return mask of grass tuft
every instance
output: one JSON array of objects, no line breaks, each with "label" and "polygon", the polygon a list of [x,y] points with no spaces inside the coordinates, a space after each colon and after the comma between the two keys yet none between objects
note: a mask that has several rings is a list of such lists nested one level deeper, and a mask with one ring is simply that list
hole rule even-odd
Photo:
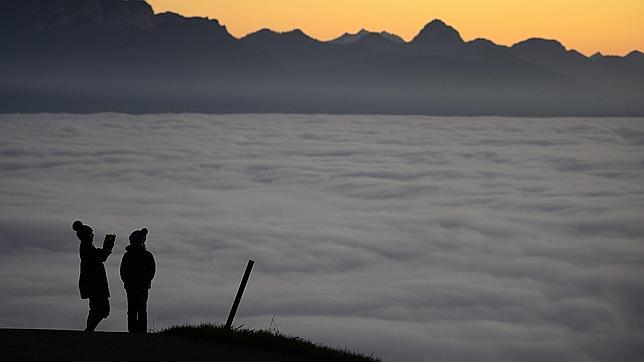
[{"label": "grass tuft", "polygon": [[381,362],[380,358],[373,355],[366,355],[344,348],[333,348],[317,344],[299,337],[286,335],[276,330],[254,330],[242,328],[226,329],[223,325],[206,323],[199,325],[190,325],[174,326],[157,332],[161,334],[210,341],[226,344],[243,346],[261,350],[326,361],[359,362]]}]

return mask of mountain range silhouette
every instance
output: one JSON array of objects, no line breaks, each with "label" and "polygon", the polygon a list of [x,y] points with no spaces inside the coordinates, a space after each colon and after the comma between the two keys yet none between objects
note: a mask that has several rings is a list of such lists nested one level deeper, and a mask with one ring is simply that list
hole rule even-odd
[{"label": "mountain range silhouette", "polygon": [[430,21],[410,43],[391,33],[362,31],[325,42],[310,37],[300,30],[281,32],[263,29],[237,40],[217,20],[167,13],[155,14],[151,6],[144,1],[100,0],[15,0],[0,4],[0,39],[4,56],[0,58],[0,112],[102,112],[157,113],[161,112],[250,113],[331,113],[541,116],[644,116],[644,53],[634,51],[623,57],[596,54],[590,57],[565,48],[559,41],[535,38],[509,46],[498,45],[487,39],[464,41],[458,31],[440,20]]}]

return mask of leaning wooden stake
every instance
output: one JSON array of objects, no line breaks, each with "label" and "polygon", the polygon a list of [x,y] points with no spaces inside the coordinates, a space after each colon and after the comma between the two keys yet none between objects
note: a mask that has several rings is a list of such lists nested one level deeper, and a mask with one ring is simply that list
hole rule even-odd
[{"label": "leaning wooden stake", "polygon": [[232,306],[225,326],[226,329],[231,329],[233,321],[239,305],[250,275],[254,264],[254,260],[249,260],[244,274],[240,285]]}]

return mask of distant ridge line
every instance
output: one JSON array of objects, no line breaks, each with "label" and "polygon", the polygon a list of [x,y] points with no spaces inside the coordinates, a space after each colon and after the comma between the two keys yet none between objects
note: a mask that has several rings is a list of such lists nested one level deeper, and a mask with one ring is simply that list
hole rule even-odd
[{"label": "distant ridge line", "polygon": [[0,57],[0,112],[105,112],[148,113],[171,112],[236,113],[305,113],[548,116],[644,116],[644,56],[639,50],[622,57],[597,54],[589,57],[554,40],[530,38],[508,47],[482,38],[466,41],[455,28],[438,19],[431,20],[409,43],[391,33],[363,31],[322,42],[297,29],[284,32],[262,29],[237,39],[218,21],[202,17],[186,17],[170,12],[156,14],[145,1],[84,0],[82,8],[76,5],[79,0],[22,0],[0,14],[0,39],[8,56]]}]

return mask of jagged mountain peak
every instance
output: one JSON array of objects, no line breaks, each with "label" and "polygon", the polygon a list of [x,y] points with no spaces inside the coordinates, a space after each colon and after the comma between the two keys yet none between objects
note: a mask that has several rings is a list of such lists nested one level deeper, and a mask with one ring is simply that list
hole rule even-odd
[{"label": "jagged mountain peak", "polygon": [[531,38],[515,44],[510,48],[514,53],[522,58],[535,60],[542,59],[549,59],[553,60],[558,59],[565,59],[578,62],[589,60],[586,56],[573,49],[567,50],[563,44],[557,40],[538,38]]},{"label": "jagged mountain peak", "polygon": [[475,39],[470,41],[467,43],[471,45],[482,46],[499,46],[496,44],[492,41],[488,39],[482,38],[477,38]]},{"label": "jagged mountain peak", "polygon": [[379,33],[370,31],[363,28],[355,33],[345,33],[341,36],[333,40],[329,41],[329,43],[336,44],[345,44],[356,43],[361,41],[367,38],[383,38],[389,41],[392,41],[396,43],[403,44],[404,40],[399,36],[389,32],[383,31]]},{"label": "jagged mountain peak", "polygon": [[315,40],[315,39],[311,37],[303,31],[300,29],[294,29],[290,31],[280,32],[281,35],[293,37],[303,39],[311,40]]},{"label": "jagged mountain peak", "polygon": [[644,53],[643,53],[639,51],[635,50],[631,52],[625,57],[625,58],[630,61],[633,62],[643,65],[644,65]]},{"label": "jagged mountain peak", "polygon": [[436,28],[439,27],[448,28],[452,28],[452,27],[446,24],[443,20],[439,19],[434,19],[427,24],[426,24],[425,28],[429,28],[432,27]]},{"label": "jagged mountain peak", "polygon": [[270,38],[271,39],[285,38],[293,40],[302,40],[317,41],[299,29],[295,29],[287,31],[276,31],[266,28],[264,28],[249,34],[243,37],[242,39],[264,38],[266,39]]},{"label": "jagged mountain peak", "polygon": [[538,38],[530,38],[526,40],[517,43],[512,46],[513,49],[530,49],[542,52],[552,53],[565,52],[567,51],[563,44],[556,40],[550,39]]},{"label": "jagged mountain peak", "polygon": [[404,44],[405,43],[404,39],[397,35],[389,32],[383,31],[379,33],[382,37],[400,44]]},{"label": "jagged mountain peak", "polygon": [[245,36],[244,37],[244,38],[261,35],[268,35],[277,34],[276,32],[270,29],[266,28],[263,28],[256,31],[250,33]]},{"label": "jagged mountain peak", "polygon": [[4,7],[1,15],[4,24],[28,31],[32,30],[45,31],[52,29],[60,29],[78,26],[106,28],[121,30],[132,27],[144,30],[152,30],[156,26],[154,13],[152,8],[147,2],[140,0],[132,0],[128,1],[118,0],[22,0],[14,1],[8,8]]},{"label": "jagged mountain peak", "polygon": [[319,41],[309,36],[300,29],[296,29],[282,32],[278,32],[270,29],[264,28],[241,38],[241,41],[245,43],[251,44],[260,48],[265,48],[269,47],[273,44],[279,47],[289,47],[293,46],[297,47],[314,45],[320,42]]},{"label": "jagged mountain peak", "polygon": [[484,54],[488,56],[491,54],[505,54],[508,49],[506,46],[499,45],[488,39],[482,38],[477,38],[466,43],[467,48],[471,51],[478,52],[482,52],[479,54]]},{"label": "jagged mountain peak", "polygon": [[424,26],[424,28],[420,31],[419,35],[426,33],[433,34],[431,33],[444,34],[448,34],[454,36],[458,36],[460,39],[460,33],[453,27],[447,24],[443,21],[439,19],[434,19]]},{"label": "jagged mountain peak", "polygon": [[630,58],[636,58],[643,59],[644,57],[644,53],[641,52],[637,50],[633,50],[625,57]]},{"label": "jagged mountain peak", "polygon": [[225,26],[221,25],[217,19],[211,19],[207,17],[187,17],[171,12],[164,12],[155,16],[158,27],[165,35],[177,39],[183,37],[193,39],[198,37],[206,41],[214,41],[218,40],[233,41],[234,39],[228,32]]},{"label": "jagged mountain peak", "polygon": [[460,34],[456,29],[439,19],[434,19],[424,27],[412,41],[411,43],[417,46],[428,48],[434,48],[437,50],[447,50],[460,47],[464,45],[464,42]]},{"label": "jagged mountain peak", "polygon": [[[206,17],[186,17],[180,14],[172,12],[164,12],[157,14],[157,17],[163,18],[166,20],[171,20],[178,21],[187,23],[191,22],[207,24],[211,25],[225,28],[225,26],[221,25],[217,19],[213,19]],[[135,0],[133,1],[139,1]]]}]

